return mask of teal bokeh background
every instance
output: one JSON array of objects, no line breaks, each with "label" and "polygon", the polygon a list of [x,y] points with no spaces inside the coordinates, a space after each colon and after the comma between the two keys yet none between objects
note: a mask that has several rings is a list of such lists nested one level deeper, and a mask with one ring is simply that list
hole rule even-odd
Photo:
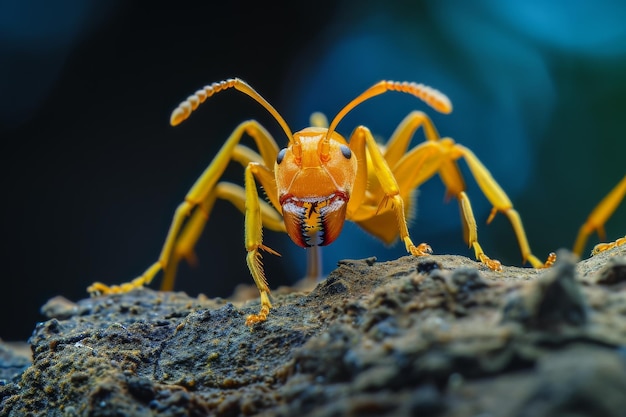
[{"label": "teal bokeh background", "polygon": [[[621,1],[562,2],[478,0],[390,2],[352,1],[265,5],[244,2],[196,7],[187,4],[176,9],[147,8],[134,2],[63,0],[50,4],[0,3],[0,128],[4,200],[2,216],[3,289],[0,293],[0,339],[25,339],[41,316],[36,311],[49,298],[60,293],[73,300],[85,297],[84,288],[94,280],[117,284],[141,273],[158,255],[175,207],[235,126],[244,119],[257,118],[284,144],[281,129],[261,107],[237,92],[225,93],[205,104],[196,116],[175,129],[168,126],[169,112],[186,96],[205,84],[236,75],[248,81],[281,112],[294,131],[306,126],[312,111],[323,111],[330,116],[367,87],[382,78],[423,82],[444,91],[454,103],[454,113],[439,116],[411,97],[390,93],[363,104],[340,123],[338,131],[348,136],[356,125],[364,124],[386,139],[401,119],[413,108],[428,111],[441,133],[472,149],[510,196],[521,215],[534,253],[541,258],[557,248],[572,246],[577,230],[592,208],[626,173],[626,5]],[[199,268],[182,267],[177,288],[195,294],[228,296],[238,282],[251,283],[244,260],[242,215],[226,203],[217,205],[198,248]],[[418,215],[411,230],[414,241],[430,243],[437,253],[473,254],[463,245],[457,204],[445,201],[442,183],[435,178],[420,189]],[[503,216],[484,226],[490,207],[468,174],[468,191],[479,225],[479,240],[488,255],[518,266],[522,261],[511,228]],[[405,254],[401,244],[388,249],[350,224],[338,240],[324,252],[327,271],[340,259],[374,256],[386,260]],[[264,256],[272,288],[299,278],[304,270],[304,254],[285,236],[266,232],[266,243],[283,254],[283,258]],[[609,238],[614,239],[626,233],[626,207],[624,203],[606,225]],[[241,183],[242,169],[232,165],[225,178]],[[587,250],[598,240],[592,236]]]}]

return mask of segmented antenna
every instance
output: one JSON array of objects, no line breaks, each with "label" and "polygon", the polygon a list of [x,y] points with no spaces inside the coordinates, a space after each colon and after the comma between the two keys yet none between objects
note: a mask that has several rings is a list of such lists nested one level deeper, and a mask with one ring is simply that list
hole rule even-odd
[{"label": "segmented antenna", "polygon": [[178,125],[189,117],[193,111],[197,109],[199,105],[215,94],[227,89],[234,88],[242,92],[262,105],[275,119],[281,126],[290,141],[293,141],[293,135],[288,125],[279,113],[263,97],[244,81],[238,78],[233,78],[222,81],[213,83],[197,91],[182,102],[179,105],[172,113],[170,119],[170,124],[174,126]]},{"label": "segmented antenna", "polygon": [[229,79],[222,81],[213,83],[204,87],[188,97],[178,105],[178,106],[172,113],[170,119],[170,125],[175,126],[181,123],[189,117],[193,111],[208,98],[221,91],[234,87],[236,80],[234,79]]},{"label": "segmented antenna", "polygon": [[350,111],[363,102],[371,98],[389,91],[394,91],[411,94],[415,96],[437,111],[446,114],[452,112],[452,104],[446,95],[439,91],[431,87],[413,82],[399,82],[387,80],[383,80],[368,89],[345,106],[335,117],[330,124],[326,137],[328,139],[340,121]]},{"label": "segmented antenna", "polygon": [[385,81],[388,90],[396,91],[411,94],[419,98],[431,107],[440,113],[449,114],[452,110],[452,105],[448,97],[443,93],[436,89],[426,85],[413,82],[405,82]]}]

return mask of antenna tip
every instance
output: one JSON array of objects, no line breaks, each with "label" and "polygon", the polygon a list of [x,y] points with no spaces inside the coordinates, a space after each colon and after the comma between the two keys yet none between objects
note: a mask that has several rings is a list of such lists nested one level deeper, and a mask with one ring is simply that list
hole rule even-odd
[{"label": "antenna tip", "polygon": [[442,92],[436,89],[422,84],[415,85],[420,88],[417,89],[422,91],[419,97],[423,100],[430,106],[437,111],[444,114],[448,114],[452,112],[453,106],[449,98]]},{"label": "antenna tip", "polygon": [[453,106],[451,102],[447,96],[442,93],[438,100],[434,103],[433,107],[439,112],[444,114],[448,114],[452,112],[453,108]]},{"label": "antenna tip", "polygon": [[188,118],[191,112],[190,106],[185,106],[186,103],[183,103],[173,111],[170,117],[170,126],[176,126],[181,123]]}]

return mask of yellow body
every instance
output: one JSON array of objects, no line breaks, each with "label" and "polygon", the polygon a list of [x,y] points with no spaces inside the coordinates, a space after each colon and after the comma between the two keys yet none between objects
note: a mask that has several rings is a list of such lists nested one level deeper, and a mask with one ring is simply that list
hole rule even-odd
[{"label": "yellow body", "polygon": [[[263,244],[262,234],[263,228],[287,233],[295,243],[303,247],[328,245],[339,235],[345,220],[353,221],[365,230],[385,242],[390,243],[399,238],[403,242],[408,253],[419,257],[431,253],[431,247],[424,243],[415,245],[408,234],[407,217],[410,212],[410,195],[425,181],[438,174],[446,186],[448,195],[456,197],[459,202],[465,240],[474,251],[477,259],[491,269],[501,270],[501,262],[487,257],[478,242],[476,223],[457,160],[464,159],[482,191],[493,206],[488,222],[499,212],[504,213],[512,224],[524,259],[537,268],[551,265],[556,257],[552,253],[544,263],[532,254],[519,216],[508,197],[486,168],[470,150],[448,138],[440,138],[431,120],[422,112],[414,111],[405,118],[385,145],[377,144],[367,126],[358,126],[347,140],[334,130],[347,113],[364,101],[389,91],[394,91],[414,95],[439,112],[450,113],[453,107],[445,95],[425,85],[405,82],[382,81],[372,86],[345,106],[328,125],[324,116],[314,114],[311,126],[293,134],[278,112],[244,81],[235,78],[212,84],[196,92],[180,104],[172,113],[171,124],[176,125],[183,121],[207,98],[225,89],[234,88],[249,96],[270,112],[283,129],[289,141],[286,147],[280,151],[272,136],[258,123],[252,120],[244,122],[237,127],[177,208],[159,259],[140,276],[129,283],[112,286],[95,283],[87,289],[92,294],[123,292],[148,284],[160,270],[164,271],[162,289],[171,291],[178,262],[183,258],[192,263],[195,259],[194,248],[217,198],[228,200],[245,214],[245,243],[247,263],[261,297],[260,313],[249,315],[245,323],[252,324],[265,321],[270,310],[269,290],[261,262],[261,250],[279,255]],[[236,161],[245,168],[244,187],[219,180],[230,161]],[[427,140],[409,150],[413,135],[422,126]],[[254,139],[258,152],[238,144],[245,134]],[[260,198],[257,191],[257,182],[263,187],[269,199],[269,204]]]}]

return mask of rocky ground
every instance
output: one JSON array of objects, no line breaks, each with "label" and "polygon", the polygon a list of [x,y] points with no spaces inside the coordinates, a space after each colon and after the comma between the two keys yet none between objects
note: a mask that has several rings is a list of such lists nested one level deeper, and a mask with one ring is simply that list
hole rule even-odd
[{"label": "rocky ground", "polygon": [[144,288],[127,294],[84,299],[75,303],[61,298],[52,299],[41,309],[49,319],[38,325],[29,341],[33,358],[7,344],[0,344],[0,416],[251,416],[494,416],[550,417],[561,416],[624,416],[626,410],[626,245],[577,263],[568,252],[559,252],[556,267],[543,271],[505,266],[502,273],[492,272],[472,260],[458,256],[404,257],[392,262],[378,262],[374,259],[344,261],[309,293],[283,288],[273,291],[274,308],[267,322],[248,328],[244,323],[246,315],[258,311],[258,295],[251,300],[192,298],[183,293],[163,293]]}]

